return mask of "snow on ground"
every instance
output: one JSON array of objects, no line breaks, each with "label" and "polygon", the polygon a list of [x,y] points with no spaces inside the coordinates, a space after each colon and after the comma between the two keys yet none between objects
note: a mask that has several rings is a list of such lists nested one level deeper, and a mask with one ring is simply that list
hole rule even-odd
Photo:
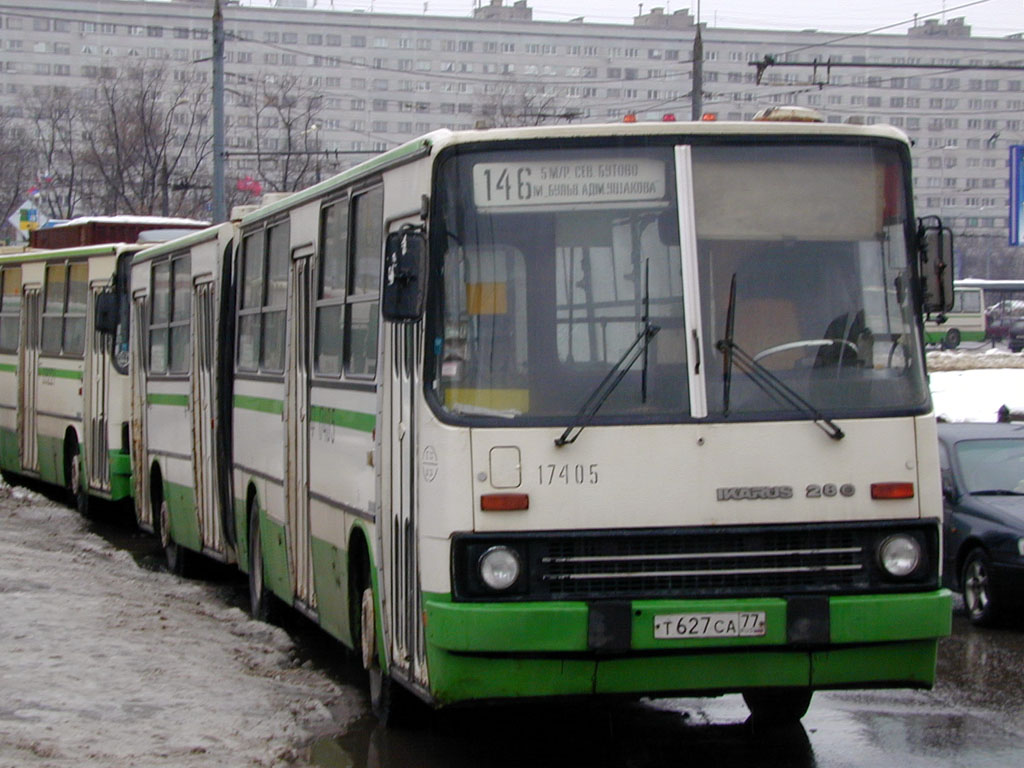
[{"label": "snow on ground", "polygon": [[1001,406],[1006,405],[1012,411],[1024,411],[1024,356],[997,349],[973,351],[928,352],[928,361],[930,384],[936,416],[948,421],[968,421],[995,422]]},{"label": "snow on ground", "polygon": [[75,512],[19,487],[7,487],[0,480],[0,768],[80,768],[122,766],[191,768],[291,765],[300,760],[301,745],[315,734],[340,731],[364,711],[361,694],[294,660],[292,640],[281,628],[250,620],[245,613],[214,596],[217,586],[140,568],[130,556],[89,531],[86,523]]}]

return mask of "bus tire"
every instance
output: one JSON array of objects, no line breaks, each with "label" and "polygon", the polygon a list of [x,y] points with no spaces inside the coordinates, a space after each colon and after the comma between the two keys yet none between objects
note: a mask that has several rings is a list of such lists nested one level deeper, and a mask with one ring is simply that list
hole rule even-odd
[{"label": "bus tire", "polygon": [[188,562],[189,558],[187,549],[179,545],[173,538],[171,532],[169,506],[165,499],[160,498],[159,509],[159,528],[161,544],[165,555],[166,564],[169,572],[182,577],[188,577],[190,568]]},{"label": "bus tire", "polygon": [[797,723],[807,712],[813,693],[810,688],[780,688],[776,689],[759,689],[742,692],[743,698],[751,714],[751,721],[755,724],[781,726]]},{"label": "bus tire", "polygon": [[955,349],[960,346],[961,338],[960,331],[956,328],[951,328],[946,332],[944,347],[948,349]]},{"label": "bus tire", "polygon": [[90,513],[90,502],[87,485],[84,475],[82,464],[81,449],[77,442],[72,441],[68,444],[66,460],[68,483],[68,488],[77,511],[84,517],[88,517]]},{"label": "bus tire", "polygon": [[[375,602],[372,586],[366,586],[362,592],[360,603],[360,648],[363,666],[367,672],[371,712],[382,726],[391,727],[406,725],[413,719],[414,709],[417,703],[411,695],[382,668],[377,650]],[[369,573],[365,580],[369,583]]]},{"label": "bus tire", "polygon": [[250,504],[248,528],[248,567],[249,614],[253,619],[269,623],[274,623],[276,616],[274,596],[267,590],[264,575],[261,538],[260,537],[260,515],[258,505],[254,497]]}]

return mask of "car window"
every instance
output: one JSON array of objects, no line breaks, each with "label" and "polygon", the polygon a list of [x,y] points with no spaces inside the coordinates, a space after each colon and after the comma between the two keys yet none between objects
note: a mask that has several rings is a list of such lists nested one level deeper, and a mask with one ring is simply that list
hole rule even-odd
[{"label": "car window", "polygon": [[955,449],[966,493],[999,492],[1024,493],[1024,439],[979,439],[977,440],[963,440],[956,443]]}]

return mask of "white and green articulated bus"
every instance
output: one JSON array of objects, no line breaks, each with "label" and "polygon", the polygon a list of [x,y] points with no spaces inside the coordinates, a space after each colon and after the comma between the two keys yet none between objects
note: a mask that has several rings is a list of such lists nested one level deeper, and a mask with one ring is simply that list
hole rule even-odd
[{"label": "white and green articulated bus", "polygon": [[[215,341],[229,344],[231,391],[222,461],[230,476],[233,528],[222,531],[248,575],[255,614],[283,600],[362,653],[376,711],[387,717],[409,691],[435,707],[490,700],[607,695],[648,696],[742,692],[756,717],[801,718],[815,689],[931,686],[938,639],[950,631],[951,597],[940,585],[940,489],[935,422],[924,368],[922,311],[946,309],[952,294],[947,231],[913,219],[908,139],[891,127],[776,122],[582,126],[433,133],[242,218]],[[147,419],[161,407],[186,430],[184,385],[168,372],[165,390],[148,383]],[[176,251],[168,247],[164,281],[177,292]],[[176,488],[189,481],[185,447],[166,447],[181,457]],[[199,548],[192,521],[181,525],[181,545]],[[174,334],[174,300],[161,316]]]},{"label": "white and green articulated bus", "polygon": [[221,302],[226,300],[223,287],[231,285],[222,272],[231,266],[235,226],[224,223],[142,251],[133,260],[131,276],[132,329],[132,431],[135,509],[139,526],[160,536],[172,572],[185,574],[193,552],[224,562],[234,562],[233,521],[222,513],[227,509],[224,462],[218,448],[228,441],[217,434],[226,422],[221,404],[226,396],[220,387],[230,385],[230,372],[222,369],[225,354],[230,365],[231,337],[224,338],[218,323]]},{"label": "white and green articulated bus", "polygon": [[132,254],[145,246],[119,243],[54,249],[21,249],[0,257],[0,469],[70,489],[80,511],[86,514],[91,496],[117,501],[131,498],[131,464],[128,440],[129,402],[126,311],[128,267]]}]

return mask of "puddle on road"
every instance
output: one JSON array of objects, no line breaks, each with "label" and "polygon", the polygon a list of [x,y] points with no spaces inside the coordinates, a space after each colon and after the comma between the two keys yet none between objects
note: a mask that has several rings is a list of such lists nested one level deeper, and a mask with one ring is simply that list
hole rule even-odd
[{"label": "puddle on road", "polygon": [[773,768],[809,768],[816,764],[806,731],[798,726],[766,733],[756,731],[746,721],[708,724],[701,712],[659,710],[642,704],[598,706],[565,704],[561,706],[524,704],[510,707],[491,707],[442,713],[424,713],[423,720],[410,728],[383,728],[371,715],[356,721],[344,735],[319,740],[309,747],[308,762],[320,768],[499,768],[561,768],[578,765],[641,768],[664,768],[666,764],[678,765],[683,754],[687,764]]}]

